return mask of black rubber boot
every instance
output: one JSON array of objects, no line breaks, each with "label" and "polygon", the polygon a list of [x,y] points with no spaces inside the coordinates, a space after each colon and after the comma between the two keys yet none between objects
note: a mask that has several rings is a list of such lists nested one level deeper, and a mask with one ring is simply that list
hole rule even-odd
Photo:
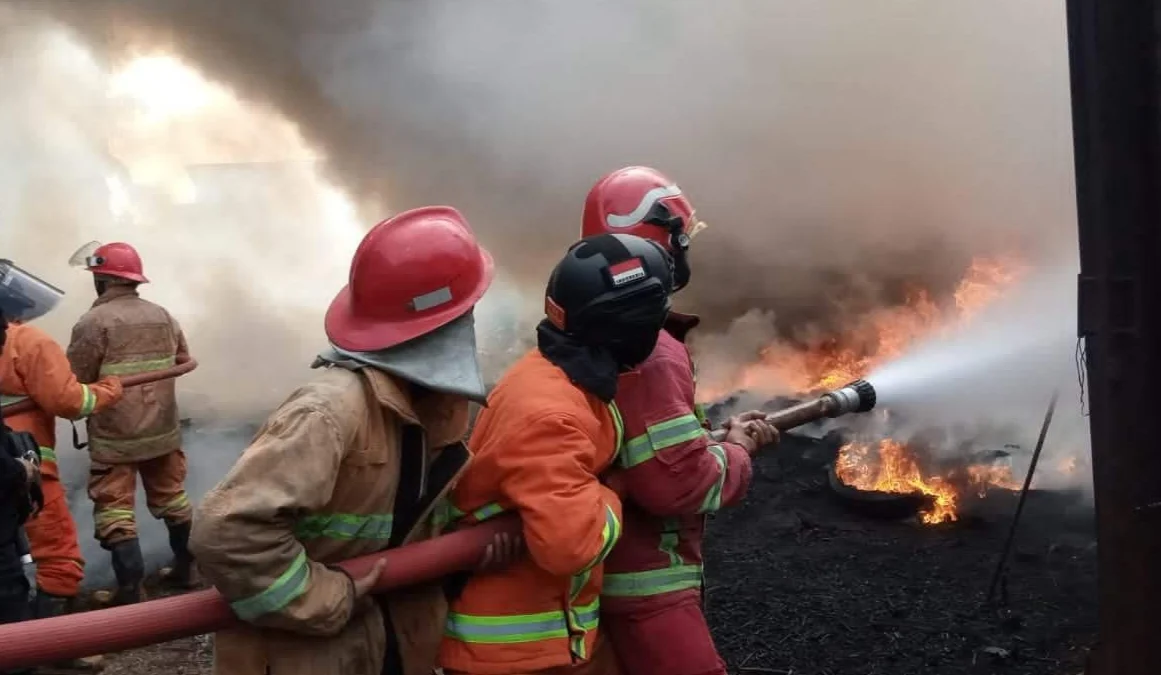
[{"label": "black rubber boot", "polygon": [[118,605],[132,604],[144,600],[143,582],[145,574],[144,563],[138,540],[134,538],[115,543],[110,546],[114,571],[117,580],[118,588],[114,597],[113,604]]},{"label": "black rubber boot", "polygon": [[172,564],[161,572],[161,576],[164,582],[175,587],[188,589],[196,585],[194,562],[193,557],[189,550],[188,545],[192,524],[188,522],[186,523],[174,524],[166,523],[168,529],[170,546],[174,556]]},{"label": "black rubber boot", "polygon": [[[58,617],[69,613],[73,599],[71,598],[53,595],[38,589],[32,603],[32,616],[37,619]],[[53,664],[40,668],[41,672],[65,671],[98,672],[104,668],[104,658],[101,654]]]}]

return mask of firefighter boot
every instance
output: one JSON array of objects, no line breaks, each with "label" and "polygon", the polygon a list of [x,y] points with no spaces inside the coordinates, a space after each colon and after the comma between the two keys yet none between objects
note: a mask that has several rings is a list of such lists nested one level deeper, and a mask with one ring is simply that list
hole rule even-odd
[{"label": "firefighter boot", "polygon": [[118,542],[110,546],[114,571],[118,587],[113,600],[114,605],[123,605],[135,603],[144,600],[143,584],[145,573],[143,556],[137,539],[133,538]]},{"label": "firefighter boot", "polygon": [[188,545],[192,524],[188,522],[184,523],[172,524],[167,522],[170,546],[174,556],[172,564],[161,571],[162,580],[168,585],[178,588],[185,589],[193,588],[196,584],[194,562],[193,557],[189,550]]},{"label": "firefighter boot", "polygon": [[[37,619],[60,617],[69,612],[72,598],[53,595],[38,589],[32,603],[33,617]],[[60,662],[38,668],[36,672],[42,675],[46,675],[56,672],[74,672],[78,671],[93,672],[100,672],[104,667],[104,657],[100,655],[96,655]]]}]

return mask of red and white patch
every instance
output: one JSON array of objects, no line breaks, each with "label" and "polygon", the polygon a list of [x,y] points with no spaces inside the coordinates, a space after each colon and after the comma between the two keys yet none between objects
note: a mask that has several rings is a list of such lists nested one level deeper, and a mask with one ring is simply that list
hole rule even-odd
[{"label": "red and white patch", "polygon": [[614,287],[620,287],[624,285],[648,277],[647,273],[640,258],[634,258],[609,266],[608,268]]}]

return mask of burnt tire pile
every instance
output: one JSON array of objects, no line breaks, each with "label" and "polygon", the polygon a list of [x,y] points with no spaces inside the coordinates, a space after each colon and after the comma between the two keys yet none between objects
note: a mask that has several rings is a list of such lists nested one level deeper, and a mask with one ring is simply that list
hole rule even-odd
[{"label": "burnt tire pile", "polygon": [[982,603],[1015,506],[1015,494],[991,495],[957,523],[922,527],[915,519],[887,520],[858,514],[835,500],[826,471],[837,450],[837,443],[787,435],[780,448],[758,457],[752,489],[744,503],[711,519],[707,544],[707,614],[719,648],[733,672],[790,672],[803,675],[1013,674],[1056,675],[1079,672],[1096,628],[1096,565],[1091,508],[1074,494],[1045,492],[1031,494],[999,601],[984,609]]}]

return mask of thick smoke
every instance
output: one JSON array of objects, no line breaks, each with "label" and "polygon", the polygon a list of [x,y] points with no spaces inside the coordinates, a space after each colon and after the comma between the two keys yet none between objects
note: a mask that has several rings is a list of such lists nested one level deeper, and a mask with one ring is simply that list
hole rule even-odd
[{"label": "thick smoke", "polygon": [[[0,189],[4,247],[38,271],[71,292],[70,304],[45,324],[62,339],[89,292],[84,276],[59,267],[72,248],[90,239],[131,238],[141,247],[156,283],[147,291],[184,321],[203,368],[183,381],[184,403],[193,412],[252,419],[276,404],[305,374],[304,365],[321,341],[320,318],[362,229],[390,212],[431,202],[452,203],[467,214],[504,271],[504,286],[487,306],[489,367],[493,373],[520,351],[549,267],[576,235],[584,193],[600,174],[620,164],[658,165],[681,183],[711,227],[695,241],[695,278],[679,303],[707,319],[705,368],[770,336],[839,328],[849,316],[897,298],[906,282],[950,291],[972,255],[1015,251],[1042,265],[1075,264],[1064,10],[1055,3],[950,3],[645,0],[628,3],[563,3],[364,0],[200,0],[9,0],[0,16],[0,78],[7,95],[0,105]],[[175,53],[267,116],[222,120],[217,143],[195,135],[182,147],[226,149],[183,160],[203,166],[183,172],[176,152],[143,182],[103,142],[123,114],[106,96],[101,72],[155,51]],[[44,41],[67,39],[39,28],[54,21],[67,24],[96,60],[78,52],[49,63]],[[313,149],[325,158],[329,179],[353,199],[354,212],[324,190],[307,156]],[[181,129],[141,140],[134,155],[180,143]],[[753,308],[764,317],[736,334],[729,323]],[[134,215],[110,209],[110,191],[131,197]],[[262,139],[286,152],[252,156]],[[199,198],[184,205],[180,192],[192,181]]]}]

